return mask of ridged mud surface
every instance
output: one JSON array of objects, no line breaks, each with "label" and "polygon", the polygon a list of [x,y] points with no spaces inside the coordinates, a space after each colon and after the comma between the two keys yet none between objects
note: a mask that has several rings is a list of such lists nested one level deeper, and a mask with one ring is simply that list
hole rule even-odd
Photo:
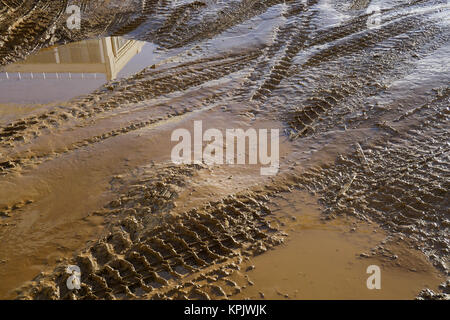
[{"label": "ridged mud surface", "polygon": [[[30,265],[36,265],[44,272],[22,287],[24,281],[34,277],[21,277],[1,290],[0,294],[28,299],[214,299],[240,297],[243,289],[233,278],[254,256],[279,247],[288,236],[289,228],[281,227],[269,204],[283,192],[291,192],[294,198],[305,190],[318,198],[324,222],[353,219],[379,226],[390,238],[423,254],[445,279],[449,277],[449,143],[450,7],[445,0],[386,1],[382,4],[371,1],[292,0],[190,1],[151,0],[143,1],[4,1],[0,2],[0,66],[8,66],[47,46],[100,37],[115,36],[155,43],[163,59],[133,75],[113,80],[88,94],[61,103],[47,105],[0,120],[0,239],[5,245],[0,250],[0,276],[13,278],[23,256],[32,256]],[[203,165],[179,166],[168,164],[170,131],[199,118],[213,125],[263,126],[267,120],[282,131],[282,139],[291,152],[284,152],[278,177],[262,179],[249,168],[228,169]],[[41,227],[60,240],[75,239],[76,255],[65,253],[57,263],[44,254],[54,240],[39,234],[39,242],[31,235]],[[101,217],[103,232],[95,236],[70,233],[71,223]],[[75,3],[82,8],[81,30],[69,30],[66,26],[66,6]],[[81,290],[67,290],[67,264],[81,266]],[[419,299],[448,298],[448,283],[420,292]],[[376,246],[362,258],[389,257],[396,255]],[[373,17],[367,10],[375,4],[381,6],[380,24],[372,28]],[[92,177],[84,186],[65,191],[81,175]],[[60,217],[60,208],[67,208],[67,221]],[[50,207],[48,201],[55,198],[59,206]],[[71,199],[86,200],[86,208]],[[17,239],[25,242],[14,251]],[[224,192],[210,195],[215,188]]]},{"label": "ridged mud surface", "polygon": [[449,112],[448,108],[449,90],[445,90],[430,102],[418,108],[407,111],[392,123],[397,123],[407,118],[415,117],[420,119],[405,132],[400,133],[393,126],[384,129],[393,132],[392,138],[372,141],[362,145],[358,143],[354,146],[355,152],[339,156],[335,163],[306,172],[301,176],[301,183],[310,191],[319,193],[326,208],[325,213],[327,219],[342,215],[347,215],[375,221],[387,230],[398,236],[403,236],[413,239],[416,247],[428,255],[436,266],[448,274],[447,260],[449,255],[449,151],[447,146],[449,127]]},{"label": "ridged mud surface", "polygon": [[177,195],[177,189],[184,187],[183,176],[190,175],[198,168],[189,167],[183,168],[168,167],[158,168],[158,176],[144,176],[146,180],[134,181],[129,191],[109,204],[109,209],[94,214],[111,215],[119,215],[119,219],[112,227],[112,232],[79,254],[71,263],[80,267],[82,275],[82,288],[74,293],[68,290],[66,284],[68,277],[64,264],[56,269],[52,275],[40,275],[22,297],[36,299],[122,299],[126,298],[167,299],[197,299],[224,298],[240,292],[239,287],[226,277],[230,274],[227,270],[239,268],[236,259],[242,261],[244,257],[260,254],[283,242],[284,234],[271,227],[264,217],[272,214],[265,204],[268,200],[267,195],[251,193],[234,195],[175,216],[163,214],[172,208]]}]

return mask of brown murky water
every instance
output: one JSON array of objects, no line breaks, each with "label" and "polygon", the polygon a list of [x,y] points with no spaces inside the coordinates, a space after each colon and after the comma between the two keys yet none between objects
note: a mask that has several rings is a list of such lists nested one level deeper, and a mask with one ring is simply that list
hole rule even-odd
[{"label": "brown murky water", "polygon": [[[360,257],[386,239],[386,233],[376,225],[352,219],[340,219],[325,223],[320,217],[320,208],[317,204],[317,199],[305,193],[296,192],[288,194],[275,201],[275,212],[276,218],[289,235],[285,244],[262,255],[250,259],[232,279],[246,287],[236,298],[267,299],[413,299],[423,287],[435,287],[443,280],[443,276],[433,268],[421,253],[403,245],[395,244],[389,248],[402,258],[393,259],[389,257]],[[366,283],[368,277],[367,268],[372,265],[380,266],[382,275],[381,290],[368,290]]]},{"label": "brown murky water", "polygon": [[[449,7],[447,1],[282,1],[246,0],[221,2],[159,1],[74,1],[82,10],[81,30],[67,29],[64,2],[40,0],[7,2],[0,9],[0,242],[0,297],[46,299],[246,299],[414,299],[424,287],[444,292],[440,295],[422,291],[422,298],[443,297],[448,293],[449,215],[449,104],[450,44]],[[173,130],[186,127],[192,135],[194,121],[201,121],[206,128],[280,129],[280,170],[276,176],[260,176],[260,165],[174,165],[171,160]],[[81,290],[67,290],[65,267],[70,264],[81,266]],[[382,290],[369,290],[366,285],[368,265],[381,267]],[[373,28],[374,16],[367,13],[379,5],[381,22]]]}]

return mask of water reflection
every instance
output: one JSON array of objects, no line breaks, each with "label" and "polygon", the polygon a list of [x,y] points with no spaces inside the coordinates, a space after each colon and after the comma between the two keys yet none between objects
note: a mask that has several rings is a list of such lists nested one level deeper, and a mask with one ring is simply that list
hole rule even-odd
[{"label": "water reflection", "polygon": [[117,78],[130,61],[141,52],[146,42],[125,39],[121,37],[108,37],[103,39],[88,40],[57,47],[52,47],[40,50],[37,54],[29,56],[26,60],[10,65],[5,66],[0,74],[0,103],[47,103],[53,101],[66,100],[78,95],[90,92],[107,81]]}]

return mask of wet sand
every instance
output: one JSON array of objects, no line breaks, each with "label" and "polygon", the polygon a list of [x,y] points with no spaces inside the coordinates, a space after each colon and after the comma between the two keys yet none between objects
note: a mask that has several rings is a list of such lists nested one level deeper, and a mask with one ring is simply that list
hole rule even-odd
[{"label": "wet sand", "polygon": [[[0,9],[0,291],[0,298],[49,299],[414,299],[425,287],[441,293],[422,291],[421,298],[446,298],[448,293],[449,211],[448,157],[449,43],[448,4],[444,1],[388,1],[383,4],[381,25],[369,29],[366,11],[372,1],[258,1],[254,0],[232,1],[226,6],[197,2],[170,6],[158,1],[110,3],[79,1],[84,11],[81,31],[66,28],[63,4],[40,0]],[[201,120],[206,128],[275,128],[280,130],[280,170],[275,177],[260,176],[260,165],[176,165],[171,162],[171,132],[184,127],[193,134],[193,122]],[[81,290],[67,290],[65,268],[72,263],[81,267]],[[382,273],[382,290],[369,290],[366,285],[368,265],[379,265]],[[46,95],[56,81],[63,92]]]}]

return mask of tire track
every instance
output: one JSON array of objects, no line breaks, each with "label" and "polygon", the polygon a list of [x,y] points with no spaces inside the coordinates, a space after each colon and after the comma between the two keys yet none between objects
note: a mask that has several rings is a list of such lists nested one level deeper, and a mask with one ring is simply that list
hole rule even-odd
[{"label": "tire track", "polygon": [[297,181],[310,191],[319,193],[325,208],[326,220],[341,215],[355,216],[364,220],[375,221],[393,235],[408,237],[414,242],[417,248],[423,251],[438,268],[448,273],[447,259],[449,252],[449,186],[449,148],[445,143],[449,137],[449,113],[448,109],[450,89],[446,89],[443,94],[421,107],[407,112],[396,121],[399,122],[414,115],[418,123],[409,128],[406,132],[392,135],[388,138],[366,144],[356,144],[355,153],[340,156],[334,164],[320,167],[304,173]]},{"label": "tire track", "polygon": [[[380,116],[380,114],[374,114],[375,110],[364,111],[364,115],[359,114],[354,116],[353,111],[349,105],[354,106],[361,105],[361,99],[380,94],[391,83],[414,69],[413,61],[420,56],[426,56],[447,42],[450,36],[450,32],[431,26],[421,30],[415,30],[398,37],[382,43],[379,50],[373,50],[371,54],[363,54],[359,57],[354,57],[345,60],[326,72],[332,76],[321,77],[318,81],[329,84],[325,86],[320,86],[309,95],[300,108],[293,108],[286,118],[290,126],[296,130],[291,137],[295,138],[317,133],[319,126],[323,132],[344,124],[354,127]],[[304,88],[309,81],[304,76],[295,76],[293,80],[301,83]],[[337,76],[338,70],[342,71],[341,75]],[[315,69],[312,73],[318,73]],[[353,77],[348,77],[349,73]]]},{"label": "tire track", "polygon": [[[101,114],[122,107],[127,104],[135,104],[174,92],[181,92],[213,80],[219,79],[247,67],[258,57],[259,53],[251,51],[235,55],[202,59],[158,71],[148,68],[130,78],[107,85],[98,91],[74,103],[74,107],[64,108],[13,122],[0,128],[0,142],[2,146],[7,148],[12,146],[16,147],[27,140],[41,135],[51,128],[61,129],[64,123],[76,121],[80,126],[85,121],[98,118]],[[75,150],[87,143],[97,142],[114,136],[136,130],[156,122],[155,118],[145,121],[139,121],[122,128],[80,141],[69,147],[68,151]],[[23,162],[21,158],[10,158],[1,162],[0,168],[4,174],[18,166]],[[189,110],[176,110],[163,115],[163,117],[176,116],[184,113]],[[46,159],[48,155],[43,155],[38,158]],[[32,161],[41,161],[36,158]]]},{"label": "tire track", "polygon": [[[191,299],[207,299],[211,296],[222,297],[227,295],[219,285],[220,281],[230,283],[226,278],[230,274],[225,268],[236,268],[235,258],[260,254],[266,250],[283,242],[283,236],[278,230],[271,227],[265,217],[270,215],[270,210],[266,205],[267,195],[252,192],[228,197],[209,204],[202,208],[191,210],[180,215],[161,217],[162,213],[173,207],[173,202],[177,197],[177,192],[185,183],[185,177],[202,168],[193,166],[181,167],[170,166],[157,168],[158,175],[148,174],[139,181],[135,181],[130,189],[118,199],[110,204],[109,214],[119,214],[123,210],[133,211],[135,215],[125,217],[117,222],[117,231],[113,231],[97,242],[84,250],[73,259],[73,263],[80,266],[82,273],[81,290],[69,291],[66,285],[67,277],[64,266],[59,266],[50,274],[37,279],[22,289],[20,298],[25,299],[156,299],[179,298],[184,296]],[[212,279],[213,283],[206,285],[194,285],[207,278]],[[141,207],[137,212],[134,208],[137,203],[141,203]],[[234,283],[230,284],[235,287],[235,293],[240,292]]]},{"label": "tire track", "polygon": [[24,53],[34,52],[35,48],[43,46],[44,43],[48,42],[54,31],[50,29],[66,9],[67,0],[52,3],[47,1],[38,1],[34,7],[22,18],[18,22],[11,25],[6,33],[6,35],[2,33],[0,40],[0,65],[4,65],[24,56]]}]

